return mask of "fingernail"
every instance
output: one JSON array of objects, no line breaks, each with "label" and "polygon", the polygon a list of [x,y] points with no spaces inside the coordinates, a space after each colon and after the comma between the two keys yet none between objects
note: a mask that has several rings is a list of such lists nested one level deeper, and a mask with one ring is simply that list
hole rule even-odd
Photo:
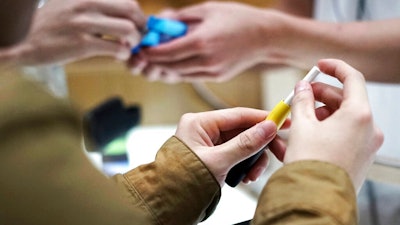
[{"label": "fingernail", "polygon": [[139,45],[140,37],[139,39],[137,35],[132,35],[127,37],[127,41],[131,47],[136,46],[138,43]]},{"label": "fingernail", "polygon": [[258,167],[258,169],[257,167],[255,171],[256,177],[257,177],[255,181],[257,181],[259,178],[264,172],[265,171],[265,167]]},{"label": "fingernail", "polygon": [[273,122],[268,120],[261,121],[263,122],[258,123],[256,129],[259,134],[264,138],[268,139],[275,135],[276,133],[276,129],[271,129]]},{"label": "fingernail", "polygon": [[242,179],[242,183],[246,184],[246,185],[251,183],[252,182],[248,179],[244,179],[243,181]]},{"label": "fingernail", "polygon": [[121,61],[127,60],[130,56],[130,51],[129,49],[125,49],[125,48],[121,50],[117,53],[116,58],[119,60],[123,60]]},{"label": "fingernail", "polygon": [[140,75],[143,71],[147,65],[147,62],[145,61],[141,61],[139,62],[131,69],[131,73],[135,75]]}]

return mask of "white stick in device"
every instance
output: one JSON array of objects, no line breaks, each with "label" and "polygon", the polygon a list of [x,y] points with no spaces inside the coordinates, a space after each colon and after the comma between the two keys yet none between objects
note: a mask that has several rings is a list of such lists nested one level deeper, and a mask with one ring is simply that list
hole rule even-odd
[{"label": "white stick in device", "polygon": [[[285,100],[279,102],[273,109],[269,114],[266,119],[274,121],[277,126],[278,130],[280,128],[290,112],[290,106],[292,102],[294,95],[294,89],[288,96]],[[317,76],[317,75],[321,73],[318,67],[314,66],[307,74],[307,75],[302,79],[308,82],[310,82],[314,80]]]}]

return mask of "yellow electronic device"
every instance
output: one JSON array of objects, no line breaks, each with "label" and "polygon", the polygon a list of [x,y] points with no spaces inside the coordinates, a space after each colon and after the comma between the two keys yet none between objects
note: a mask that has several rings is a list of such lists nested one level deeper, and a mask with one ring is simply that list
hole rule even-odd
[{"label": "yellow electronic device", "polygon": [[[234,187],[241,182],[246,175],[250,170],[254,164],[264,151],[264,147],[263,149],[259,151],[259,152],[247,159],[234,166],[229,172],[225,181],[229,186]],[[266,119],[272,121],[276,124],[278,131],[286,119],[290,112],[290,106],[292,102],[294,95],[294,89],[285,100],[283,100],[278,103],[269,114]],[[321,71],[315,65],[306,75],[303,80],[310,82],[314,80]]]}]

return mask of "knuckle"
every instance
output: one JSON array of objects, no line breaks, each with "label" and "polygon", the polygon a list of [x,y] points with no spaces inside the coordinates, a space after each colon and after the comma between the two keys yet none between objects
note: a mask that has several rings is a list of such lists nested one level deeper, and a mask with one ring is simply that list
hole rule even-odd
[{"label": "knuckle", "polygon": [[195,116],[195,113],[186,113],[182,115],[180,121],[182,122],[186,122],[184,123],[188,122],[193,121]]},{"label": "knuckle", "polygon": [[242,133],[240,136],[238,144],[238,148],[242,151],[246,153],[247,152],[249,152],[253,150],[253,143],[252,139],[249,134],[245,133]]},{"label": "knuckle", "polygon": [[121,21],[121,24],[119,29],[120,29],[121,34],[126,35],[128,35],[132,33],[135,29],[135,28],[134,24],[128,21]]},{"label": "knuckle", "polygon": [[202,34],[201,36],[193,38],[193,48],[198,51],[203,55],[209,55],[215,52],[215,48],[214,47],[215,43],[214,43],[215,41],[212,35],[210,34]]},{"label": "knuckle", "polygon": [[131,12],[135,11],[138,7],[138,3],[136,1],[128,0],[126,1],[124,1],[124,9],[130,12]]},{"label": "knuckle", "polygon": [[96,1],[92,0],[85,0],[83,1],[82,1],[74,7],[75,12],[83,12],[88,10],[86,9],[90,9],[96,5]]},{"label": "knuckle", "polygon": [[358,123],[365,124],[371,124],[373,120],[373,117],[372,112],[368,107],[364,107],[364,108],[359,107],[359,111],[358,111],[356,120]]},{"label": "knuckle", "polygon": [[194,40],[193,43],[192,47],[195,49],[199,51],[206,48],[207,44],[207,43],[204,39],[200,38],[198,38]]},{"label": "knuckle", "polygon": [[93,23],[91,19],[87,16],[83,14],[82,15],[78,15],[75,17],[71,19],[70,24],[73,30],[74,29],[76,31],[83,32],[89,28],[93,26]]},{"label": "knuckle", "polygon": [[376,134],[377,145],[378,147],[377,146],[376,151],[378,151],[379,147],[383,144],[384,140],[384,134],[382,130],[381,129],[377,129]]},{"label": "knuckle", "polygon": [[299,104],[301,104],[307,101],[307,97],[305,93],[306,92],[302,92],[295,94],[295,95],[293,99],[293,102]]}]

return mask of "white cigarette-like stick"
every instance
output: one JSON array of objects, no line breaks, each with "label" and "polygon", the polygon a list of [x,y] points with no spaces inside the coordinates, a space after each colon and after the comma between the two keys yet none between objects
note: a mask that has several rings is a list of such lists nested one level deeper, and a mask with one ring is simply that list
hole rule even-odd
[{"label": "white cigarette-like stick", "polygon": [[[314,66],[306,75],[303,79],[304,80],[308,82],[310,82],[314,80],[317,76],[321,72],[318,67]],[[291,105],[294,95],[294,89],[283,102],[287,104],[287,105]]]}]

